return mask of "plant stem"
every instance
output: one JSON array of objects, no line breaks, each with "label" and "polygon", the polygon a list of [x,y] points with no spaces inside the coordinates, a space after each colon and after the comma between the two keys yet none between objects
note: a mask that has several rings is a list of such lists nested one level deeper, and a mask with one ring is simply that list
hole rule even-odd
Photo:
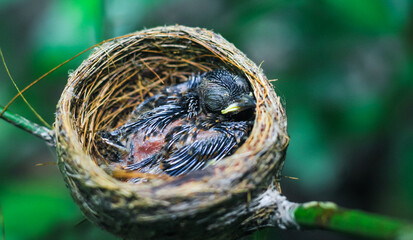
[{"label": "plant stem", "polygon": [[[51,129],[39,125],[35,123],[30,121],[23,117],[19,115],[8,112],[10,111],[5,111],[1,116],[0,114],[0,118],[29,133],[40,138],[44,141],[45,141],[47,145],[52,146],[54,147],[55,145],[54,135]],[[2,112],[4,108],[0,106],[0,112]]]},{"label": "plant stem", "polygon": [[299,204],[293,212],[296,223],[301,227],[306,227],[318,229],[327,229],[333,231],[348,233],[354,235],[374,238],[395,239],[413,239],[413,224],[398,220],[396,220],[381,216],[360,211],[341,208],[335,204],[330,202],[308,202],[310,203]]}]

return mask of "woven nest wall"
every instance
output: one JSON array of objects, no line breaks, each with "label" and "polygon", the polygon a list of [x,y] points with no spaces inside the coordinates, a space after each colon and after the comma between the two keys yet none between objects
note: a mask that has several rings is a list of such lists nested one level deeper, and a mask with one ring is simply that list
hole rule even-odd
[{"label": "woven nest wall", "polygon": [[[130,239],[163,238],[197,239],[202,238],[226,238],[241,233],[246,225],[259,224],[266,221],[266,214],[249,211],[247,206],[269,187],[279,189],[278,180],[289,139],[286,130],[286,117],[279,99],[261,69],[230,43],[219,35],[205,29],[180,26],[170,26],[150,29],[123,36],[98,47],[80,67],[70,75],[69,80],[58,104],[55,126],[59,167],[74,199],[88,219],[104,229],[124,238]],[[251,83],[257,103],[254,126],[248,139],[234,154],[203,170],[180,177],[151,181],[147,183],[135,184],[120,181],[114,178],[108,163],[97,149],[97,133],[102,130],[113,129],[124,124],[135,107],[146,97],[152,95],[163,86],[185,81],[193,74],[223,68],[243,76]]]}]

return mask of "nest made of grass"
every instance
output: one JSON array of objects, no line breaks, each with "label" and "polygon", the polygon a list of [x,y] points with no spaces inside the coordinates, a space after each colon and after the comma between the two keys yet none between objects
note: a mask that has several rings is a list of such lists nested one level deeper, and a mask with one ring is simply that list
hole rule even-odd
[{"label": "nest made of grass", "polygon": [[[261,191],[258,187],[267,186],[276,181],[282,167],[284,154],[289,139],[286,130],[286,117],[279,99],[261,69],[231,44],[219,35],[201,28],[192,28],[177,26],[161,27],[145,30],[117,38],[98,47],[82,65],[70,75],[68,83],[59,102],[55,124],[60,169],[74,198],[88,218],[104,228],[109,220],[115,218],[110,214],[116,209],[116,216],[135,219],[131,222],[140,222],[135,218],[163,212],[176,211],[171,208],[158,209],[157,206],[179,204],[183,200],[192,207],[211,206],[238,194],[248,192],[253,196]],[[201,172],[167,180],[161,179],[144,184],[132,184],[119,181],[112,177],[113,172],[107,167],[108,163],[100,153],[96,142],[99,131],[113,129],[122,125],[127,121],[130,114],[146,97],[151,96],[164,86],[187,81],[190,75],[223,68],[243,76],[249,80],[257,102],[255,122],[249,138],[233,155],[227,157],[214,166],[209,167]],[[119,233],[122,225],[118,220],[118,225],[112,232]],[[104,214],[106,220],[102,221],[102,210]],[[148,206],[152,209],[152,213],[148,212]]]}]

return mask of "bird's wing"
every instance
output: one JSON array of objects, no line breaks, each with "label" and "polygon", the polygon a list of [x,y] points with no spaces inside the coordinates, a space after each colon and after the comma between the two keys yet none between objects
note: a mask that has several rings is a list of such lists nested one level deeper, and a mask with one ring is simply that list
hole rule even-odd
[{"label": "bird's wing", "polygon": [[217,135],[211,138],[204,139],[195,141],[189,144],[182,147],[176,151],[173,152],[170,156],[166,158],[161,160],[161,169],[167,174],[171,176],[177,176],[191,172],[203,168],[220,160],[229,154],[233,148],[237,143],[236,139],[232,136],[227,134],[219,133]]},{"label": "bird's wing", "polygon": [[142,107],[138,106],[136,113],[140,112],[153,104],[162,104],[149,111],[144,112],[135,120],[127,123],[111,133],[113,135],[121,139],[128,135],[139,131],[144,130],[147,137],[149,137],[163,131],[169,124],[178,119],[183,118],[191,118],[197,115],[199,110],[197,97],[192,93],[188,93],[184,95],[177,93],[170,96],[162,96],[163,100],[156,102],[151,98],[142,103]]},{"label": "bird's wing", "polygon": [[197,77],[192,77],[188,82],[177,84],[178,85],[168,87],[164,89],[157,94],[153,96],[148,98],[141,103],[135,108],[131,114],[130,119],[128,122],[132,122],[140,118],[142,114],[163,105],[176,104],[181,96],[196,86],[199,81]]},{"label": "bird's wing", "polygon": [[122,138],[129,135],[129,134],[144,130],[147,137],[157,132],[161,132],[167,125],[183,116],[186,112],[185,108],[179,105],[173,104],[169,104],[167,105],[163,105],[156,108],[151,111],[144,113],[137,121],[126,124],[111,133],[113,135]]}]

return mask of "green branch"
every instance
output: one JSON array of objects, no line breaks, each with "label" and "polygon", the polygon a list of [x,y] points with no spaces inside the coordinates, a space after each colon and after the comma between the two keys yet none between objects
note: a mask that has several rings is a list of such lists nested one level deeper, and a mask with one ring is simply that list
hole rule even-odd
[{"label": "green branch", "polygon": [[396,220],[381,216],[360,211],[341,208],[335,204],[330,202],[308,202],[310,203],[298,204],[298,205],[293,212],[296,223],[301,227],[307,227],[317,229],[327,229],[333,231],[342,232],[354,235],[374,238],[395,239],[413,239],[413,224],[398,220]]},{"label": "green branch", "polygon": [[[51,129],[44,127],[32,122],[21,116],[16,114],[10,113],[9,111],[5,111],[2,115],[0,113],[0,118],[29,133],[40,138],[44,141],[50,146],[55,146],[55,142],[53,133]],[[0,106],[0,112],[2,112],[4,108]]]}]

